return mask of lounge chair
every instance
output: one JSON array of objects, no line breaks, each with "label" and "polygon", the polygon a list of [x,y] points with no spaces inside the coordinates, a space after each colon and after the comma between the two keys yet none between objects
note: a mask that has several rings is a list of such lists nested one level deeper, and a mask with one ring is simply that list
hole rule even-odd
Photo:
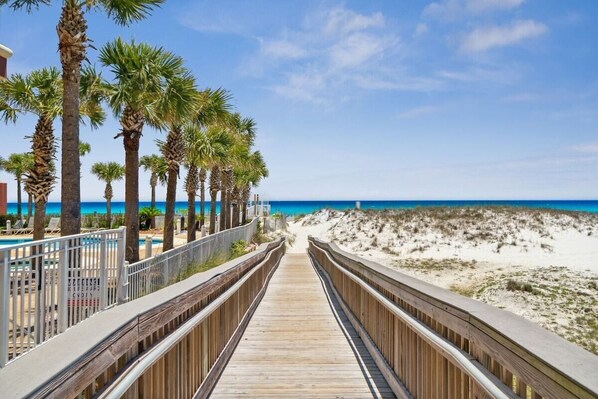
[{"label": "lounge chair", "polygon": [[34,217],[30,217],[28,222],[27,227],[24,227],[20,228],[13,232],[13,234],[28,234],[33,233],[34,229]]},{"label": "lounge chair", "polygon": [[18,231],[22,229],[23,227],[23,222],[22,220],[18,220],[11,228],[9,232],[9,230],[3,230],[2,233],[5,234],[18,234]]},{"label": "lounge chair", "polygon": [[60,231],[60,218],[52,217],[49,222],[48,226],[45,230],[46,233],[59,233]]}]

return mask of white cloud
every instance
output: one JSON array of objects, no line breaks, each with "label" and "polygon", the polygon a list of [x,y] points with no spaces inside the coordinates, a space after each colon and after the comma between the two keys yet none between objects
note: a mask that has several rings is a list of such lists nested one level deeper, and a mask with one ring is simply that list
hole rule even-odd
[{"label": "white cloud", "polygon": [[418,37],[423,35],[429,31],[427,30],[429,30],[427,25],[423,23],[418,23],[414,32],[414,36]]},{"label": "white cloud", "polygon": [[598,153],[598,141],[594,141],[594,142],[587,143],[578,145],[571,147],[571,149],[578,152],[589,153]]},{"label": "white cloud", "polygon": [[453,20],[458,19],[466,15],[472,15],[486,13],[496,11],[503,11],[513,9],[519,7],[525,0],[445,0],[440,2],[434,2],[425,7],[422,14],[427,17],[432,17],[447,20]]},{"label": "white cloud", "polygon": [[354,33],[344,38],[340,41],[336,43],[329,49],[330,53],[331,67],[338,68],[357,67],[367,62],[373,58],[381,55],[389,46],[393,45],[383,38],[375,35],[363,33]]},{"label": "white cloud", "polygon": [[350,32],[362,31],[371,28],[379,28],[385,26],[385,20],[383,15],[380,11],[368,16],[356,13],[343,7],[336,7],[324,13],[323,17],[325,21],[322,29],[323,33],[330,36],[334,35],[352,33]]},{"label": "white cloud", "polygon": [[475,13],[479,13],[497,10],[507,10],[519,7],[525,0],[468,0],[466,5],[467,9]]},{"label": "white cloud", "polygon": [[465,52],[481,52],[496,47],[501,47],[515,44],[529,38],[537,37],[547,32],[548,28],[544,24],[531,20],[518,20],[507,26],[493,26],[478,28],[466,35],[461,44],[460,49]]},{"label": "white cloud", "polygon": [[306,52],[303,48],[296,44],[285,40],[275,40],[271,41],[264,41],[262,44],[261,50],[264,55],[269,56],[274,58],[297,59],[302,58],[306,56]]},{"label": "white cloud", "polygon": [[[395,70],[396,57],[400,42],[398,35],[386,28],[384,15],[379,11],[368,15],[355,12],[342,6],[332,8],[320,9],[306,16],[300,28],[294,30],[284,29],[279,35],[267,40],[263,40],[260,52],[257,56],[245,63],[264,75],[281,76],[283,80],[270,85],[270,89],[276,94],[295,100],[320,104],[333,103],[356,94],[354,89],[377,90],[400,89],[396,73],[387,73],[387,69]],[[369,77],[376,76],[375,82]]]}]

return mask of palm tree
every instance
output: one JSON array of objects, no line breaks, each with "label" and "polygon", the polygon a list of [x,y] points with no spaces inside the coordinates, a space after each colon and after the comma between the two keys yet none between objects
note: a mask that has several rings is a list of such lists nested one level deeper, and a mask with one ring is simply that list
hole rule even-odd
[{"label": "palm tree", "polygon": [[249,200],[251,191],[252,188],[257,186],[260,181],[261,180],[268,177],[269,173],[266,164],[260,151],[256,151],[251,153],[244,168],[241,168],[241,176],[238,176],[238,184],[240,189],[241,213],[242,224],[245,224],[247,220],[247,204]]},{"label": "palm tree", "polygon": [[111,228],[111,201],[113,194],[112,182],[123,179],[125,172],[125,167],[116,162],[110,162],[106,163],[98,162],[92,165],[91,172],[98,177],[98,179],[103,181],[106,183],[104,197],[106,200],[106,211],[108,228]]},{"label": "palm tree", "polygon": [[17,215],[20,220],[22,217],[22,187],[23,176],[30,171],[33,166],[33,155],[30,153],[12,153],[7,160],[2,159],[0,163],[0,169],[2,169],[9,173],[13,174],[17,183]]},{"label": "palm tree", "polygon": [[226,165],[222,168],[221,177],[222,184],[221,191],[221,215],[223,216],[221,220],[221,229],[226,229],[232,226],[231,208],[232,204],[232,193],[234,186],[234,175],[233,170],[236,164],[242,161],[242,158],[247,154],[255,139],[255,135],[256,125],[253,119],[249,118],[243,118],[237,113],[232,115],[230,123],[230,128],[235,138],[234,145],[231,146]]},{"label": "palm tree", "polygon": [[[126,259],[130,262],[139,261],[139,219],[138,215],[139,199],[139,145],[144,124],[148,124],[157,128],[165,128],[166,122],[160,119],[173,106],[169,102],[176,93],[169,89],[176,86],[174,81],[185,77],[188,73],[181,58],[163,49],[143,43],[126,43],[120,39],[107,44],[100,51],[100,62],[105,66],[109,67],[114,76],[114,82],[110,87],[109,104],[115,114],[120,118],[121,130],[114,138],[122,137],[125,150],[125,222],[127,229],[126,242]],[[181,108],[187,107],[180,104]]]},{"label": "palm tree", "polygon": [[188,242],[195,240],[196,236],[195,231],[195,198],[199,183],[201,202],[200,214],[203,222],[204,215],[205,189],[204,187],[206,175],[206,169],[215,164],[226,155],[227,148],[230,144],[229,135],[222,129],[214,127],[203,130],[194,125],[190,125],[185,131],[185,165],[188,171],[185,181],[185,190],[188,195],[188,223],[187,238]]},{"label": "palm tree", "polygon": [[84,142],[80,142],[79,145],[79,154],[81,158],[91,152],[91,145],[88,143]]},{"label": "palm tree", "polygon": [[[231,103],[232,97],[229,92],[221,88],[215,90],[207,89],[200,91],[199,96],[198,108],[194,123],[201,129],[206,129],[211,125],[228,126],[231,119],[230,112],[232,108]],[[207,170],[211,161],[209,157],[201,157],[205,161],[200,161],[199,170],[200,194],[200,227],[205,223],[205,184],[207,176]],[[210,145],[209,138],[215,138],[216,142],[211,143],[218,145],[218,140],[223,138],[223,135],[213,135],[205,135]]]},{"label": "palm tree", "polygon": [[[0,82],[0,114],[6,122],[16,122],[18,115],[28,113],[35,114],[38,118],[34,133],[31,137],[34,164],[27,174],[25,182],[25,190],[32,196],[35,203],[34,228],[34,240],[43,239],[45,231],[45,209],[48,197],[54,187],[55,177],[54,157],[56,152],[53,128],[53,122],[56,117],[61,116],[62,110],[62,82],[57,68],[44,68],[32,72],[26,76],[15,74],[5,81]],[[80,115],[87,116],[92,127],[96,127],[104,121],[105,115],[100,103],[102,90],[100,86],[101,77],[91,68],[84,68],[79,95],[82,100],[80,104]]]},{"label": "palm tree", "polygon": [[146,155],[141,157],[139,161],[139,165],[143,167],[144,171],[149,171],[151,175],[150,176],[151,200],[151,208],[156,208],[156,192],[155,190],[158,183],[165,184],[167,180],[168,165],[167,164],[163,157],[155,154],[151,155]]},{"label": "palm tree", "polygon": [[184,159],[185,155],[182,129],[184,124],[190,121],[198,100],[198,93],[195,87],[195,79],[186,71],[175,79],[171,80],[170,85],[166,90],[166,95],[162,98],[163,107],[160,111],[160,116],[167,124],[169,131],[165,141],[157,141],[165,160],[168,165],[167,184],[163,238],[163,251],[174,248],[174,220],[176,197],[176,189],[180,166]]},{"label": "palm tree", "polygon": [[[148,16],[154,7],[158,6],[165,0],[129,0],[125,1],[103,0],[63,0],[60,18],[56,29],[58,35],[60,59],[62,66],[62,96],[64,100],[61,105],[62,111],[62,130],[61,231],[63,236],[79,233],[81,221],[80,208],[80,168],[79,145],[80,100],[81,64],[86,58],[86,50],[91,40],[87,36],[87,25],[85,13],[93,9],[103,11],[119,25],[127,25],[132,22],[142,20]],[[50,0],[0,0],[0,6],[9,4],[14,9],[25,9],[28,13],[41,5],[51,5]]]}]

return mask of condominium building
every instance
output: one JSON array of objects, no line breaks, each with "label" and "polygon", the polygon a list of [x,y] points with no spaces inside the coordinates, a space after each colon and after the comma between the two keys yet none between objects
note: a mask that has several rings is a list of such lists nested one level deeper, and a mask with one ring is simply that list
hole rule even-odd
[{"label": "condominium building", "polygon": [[13,53],[12,52],[9,48],[4,46],[0,43],[0,79],[5,79],[7,76],[7,60],[11,57]]}]

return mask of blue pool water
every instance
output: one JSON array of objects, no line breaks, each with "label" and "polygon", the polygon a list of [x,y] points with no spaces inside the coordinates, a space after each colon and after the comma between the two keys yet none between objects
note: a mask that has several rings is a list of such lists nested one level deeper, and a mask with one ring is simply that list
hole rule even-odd
[{"label": "blue pool water", "polygon": [[[491,205],[544,208],[598,213],[598,200],[422,200],[418,201],[402,200],[387,200],[383,201],[361,201],[361,208],[378,210],[387,209],[404,209],[429,206],[477,206]],[[332,200],[330,201],[269,201],[273,212],[281,212],[287,215],[294,215],[313,212],[320,209],[329,208],[339,210],[351,209],[355,207],[355,200],[346,200],[340,201]],[[105,213],[105,202],[83,202],[81,210],[83,214]],[[47,214],[60,214],[60,203],[52,202],[47,204]],[[112,202],[112,214],[124,213],[124,202]],[[187,210],[187,203],[182,201],[176,203],[175,210]],[[8,203],[8,213],[16,213],[16,203]],[[165,202],[158,202],[156,207],[164,212]],[[140,202],[139,208],[149,206],[150,202]],[[209,211],[209,203],[206,203],[206,212]],[[196,208],[199,212],[199,203],[196,203]],[[217,204],[217,212],[219,212],[219,204]]]},{"label": "blue pool water", "polygon": [[[0,247],[4,246],[15,245],[30,242],[33,240],[30,238],[10,238],[3,239],[5,238],[0,238]],[[162,240],[161,239],[153,238],[152,240],[153,244],[161,244]],[[140,239],[139,241],[139,245],[141,246],[145,245],[145,239]],[[109,244],[113,244],[115,242],[109,242]]]}]

